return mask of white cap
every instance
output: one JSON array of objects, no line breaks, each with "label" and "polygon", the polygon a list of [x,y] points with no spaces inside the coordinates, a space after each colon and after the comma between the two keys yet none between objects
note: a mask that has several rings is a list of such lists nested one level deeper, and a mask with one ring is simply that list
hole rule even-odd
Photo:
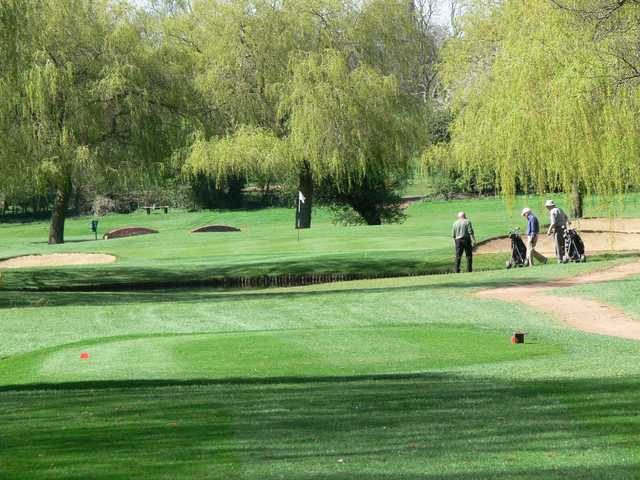
[{"label": "white cap", "polygon": [[461,219],[466,218],[466,216],[465,212],[461,211],[459,213],[458,211],[457,217]]},{"label": "white cap", "polygon": [[554,201],[552,200],[546,200],[545,205],[545,207],[554,207],[556,206]]},{"label": "white cap", "polygon": [[529,214],[530,212],[531,214],[531,209],[527,207],[525,207],[522,211],[521,215],[524,216]]}]

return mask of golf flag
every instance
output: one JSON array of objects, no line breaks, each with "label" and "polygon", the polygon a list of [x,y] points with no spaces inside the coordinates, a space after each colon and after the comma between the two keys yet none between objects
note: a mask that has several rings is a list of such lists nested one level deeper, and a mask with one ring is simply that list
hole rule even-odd
[{"label": "golf flag", "polygon": [[306,199],[302,192],[300,190],[298,193],[298,200],[296,212],[296,228],[299,229],[301,224],[301,205],[305,203]]}]

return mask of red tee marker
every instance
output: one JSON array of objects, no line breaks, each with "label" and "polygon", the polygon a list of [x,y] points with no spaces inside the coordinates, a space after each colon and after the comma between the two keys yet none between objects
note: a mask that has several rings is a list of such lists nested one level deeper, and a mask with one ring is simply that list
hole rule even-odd
[{"label": "red tee marker", "polygon": [[87,359],[89,358],[89,354],[87,352],[83,352],[82,354],[81,352],[80,359]]}]

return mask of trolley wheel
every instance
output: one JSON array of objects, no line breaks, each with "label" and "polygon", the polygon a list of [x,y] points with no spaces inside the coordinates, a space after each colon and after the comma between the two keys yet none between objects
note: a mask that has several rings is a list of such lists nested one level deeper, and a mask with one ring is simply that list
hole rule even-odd
[{"label": "trolley wheel", "polygon": [[580,262],[585,263],[587,259],[585,255],[581,255],[580,260]]},{"label": "trolley wheel", "polygon": [[506,263],[506,267],[507,269],[511,269],[513,265],[512,261],[510,260],[509,259]]}]

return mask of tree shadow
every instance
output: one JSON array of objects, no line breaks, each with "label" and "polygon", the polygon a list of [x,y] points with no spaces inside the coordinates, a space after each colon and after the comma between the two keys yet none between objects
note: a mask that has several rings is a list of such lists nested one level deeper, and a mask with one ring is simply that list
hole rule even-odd
[{"label": "tree shadow", "polygon": [[338,377],[297,377],[260,379],[93,382],[87,383],[4,387],[0,393],[0,444],[0,471],[4,470],[4,478],[80,478],[117,479],[134,478],[360,479],[537,479],[632,479],[640,467],[637,436],[640,431],[640,377],[523,382],[505,382],[443,374]]},{"label": "tree shadow", "polygon": [[[317,257],[282,260],[278,259],[240,263],[185,265],[177,264],[166,267],[156,264],[145,266],[131,266],[119,264],[56,268],[15,269],[3,272],[2,289],[7,290],[69,291],[124,290],[146,290],[158,288],[212,287],[233,288],[293,286],[344,280],[451,273],[453,265],[450,252],[433,253],[427,260],[420,251],[409,255],[405,252],[391,252],[387,255],[369,256],[322,255]],[[504,267],[502,256],[489,255],[476,259],[477,270],[490,270]]]},{"label": "tree shadow", "polygon": [[[335,288],[324,288],[320,290],[298,289],[267,289],[263,288],[245,289],[229,289],[205,287],[179,288],[165,290],[155,289],[149,290],[83,291],[79,292],[75,291],[0,291],[0,308],[70,306],[98,306],[153,303],[211,303],[289,299],[319,298],[331,296],[345,296],[395,292],[400,293],[412,293],[450,289],[470,291],[478,289],[486,289],[533,284],[547,281],[544,277],[513,278],[507,281],[491,279],[479,279],[475,281],[459,281],[452,275],[451,280],[435,283],[413,284],[393,286],[364,286],[350,287],[345,284]],[[557,286],[561,287],[562,283],[558,281]]]}]

